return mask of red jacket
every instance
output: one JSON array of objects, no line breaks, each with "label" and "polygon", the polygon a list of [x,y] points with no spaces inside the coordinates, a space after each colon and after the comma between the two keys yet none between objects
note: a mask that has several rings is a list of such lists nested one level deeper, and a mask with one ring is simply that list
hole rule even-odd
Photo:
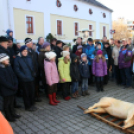
[{"label": "red jacket", "polygon": [[78,49],[75,53],[81,60],[81,56],[82,52],[79,52]]}]

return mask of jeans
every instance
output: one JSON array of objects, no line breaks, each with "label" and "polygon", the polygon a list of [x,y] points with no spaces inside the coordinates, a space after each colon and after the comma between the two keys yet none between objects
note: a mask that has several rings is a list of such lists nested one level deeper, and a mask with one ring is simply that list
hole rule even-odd
[{"label": "jeans", "polygon": [[84,91],[88,90],[88,78],[82,78],[82,91]]},{"label": "jeans", "polygon": [[72,93],[75,93],[78,89],[79,82],[72,82],[71,89],[72,87]]},{"label": "jeans", "polygon": [[96,77],[96,82],[103,82],[103,77]]},{"label": "jeans", "polygon": [[131,86],[132,77],[131,76],[131,71],[130,67],[128,68],[126,68],[120,69],[121,77],[122,80],[122,84],[127,86]]}]

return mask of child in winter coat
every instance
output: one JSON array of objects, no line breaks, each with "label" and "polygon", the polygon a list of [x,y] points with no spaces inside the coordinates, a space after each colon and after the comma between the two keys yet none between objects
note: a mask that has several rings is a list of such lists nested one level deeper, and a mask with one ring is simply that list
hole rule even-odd
[{"label": "child in winter coat", "polygon": [[72,56],[72,61],[70,67],[70,75],[72,79],[72,86],[71,84],[72,92],[72,97],[74,98],[79,97],[78,90],[79,82],[80,78],[80,74],[78,64],[79,60],[77,59],[80,58],[75,55]]},{"label": "child in winter coat", "polygon": [[52,105],[58,105],[56,104],[61,102],[56,100],[57,84],[59,81],[59,77],[56,64],[55,62],[56,58],[56,53],[54,52],[47,52],[46,54],[45,52],[46,59],[44,61],[44,67],[46,79],[46,82],[48,86],[48,90],[47,93],[48,91],[49,100],[49,104]]},{"label": "child in winter coat", "polygon": [[70,93],[70,84],[71,80],[70,73],[70,53],[67,51],[63,51],[62,54],[63,57],[61,58],[59,58],[58,67],[58,69],[60,77],[60,81],[62,84],[62,88],[63,98],[68,101],[69,100],[71,99],[69,95]]},{"label": "child in winter coat", "polygon": [[106,74],[107,76],[107,65],[105,57],[103,55],[102,51],[100,50],[97,51],[97,56],[96,57],[93,61],[92,72],[93,74],[96,78],[96,82],[97,92],[102,91],[103,91],[103,78]]},{"label": "child in winter coat", "polygon": [[5,115],[8,121],[13,122],[16,120],[14,119],[20,118],[20,115],[17,115],[15,112],[14,105],[14,101],[15,95],[18,89],[18,81],[16,75],[15,75],[9,62],[9,56],[7,54],[3,53],[1,53],[0,56],[0,94],[3,96],[4,100],[4,109]]},{"label": "child in winter coat", "polygon": [[90,76],[89,66],[88,63],[87,56],[84,52],[81,56],[80,70],[80,72],[82,79],[82,95],[84,96],[89,95],[88,90],[88,79]]},{"label": "child in winter coat", "polygon": [[79,61],[81,59],[82,49],[83,48],[81,44],[80,46],[77,47],[77,51],[74,53],[79,57]]}]

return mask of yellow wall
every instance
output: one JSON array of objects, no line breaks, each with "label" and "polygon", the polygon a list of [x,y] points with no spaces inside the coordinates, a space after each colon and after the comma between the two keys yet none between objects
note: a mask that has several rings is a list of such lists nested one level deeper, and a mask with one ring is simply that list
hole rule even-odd
[{"label": "yellow wall", "polygon": [[[96,38],[96,22],[92,21],[84,20],[83,19],[71,18],[58,15],[51,14],[51,32],[56,38],[60,39],[68,40],[72,40],[77,37],[76,35],[75,37],[74,28],[74,23],[77,22],[78,22],[79,26],[79,31],[83,29],[89,29],[89,24],[93,25],[93,28],[95,32],[93,32],[93,37],[91,38]],[[63,36],[59,37],[61,36],[58,36],[56,37],[55,34],[57,34],[57,30],[56,32],[57,26],[57,20],[62,20],[63,32],[62,34],[66,36],[61,37]],[[77,35],[82,37],[84,35],[80,33],[78,34],[80,35]]]},{"label": "yellow wall", "polygon": [[104,38],[103,37],[103,26],[107,27],[106,28],[106,35],[109,40],[109,31],[110,33],[109,29],[109,25],[104,23],[100,23],[100,39]]},{"label": "yellow wall", "polygon": [[[40,12],[35,12],[26,10],[22,10],[20,9],[14,8],[14,20],[15,34],[15,38],[18,40],[23,40],[27,37],[29,37],[33,39],[33,40],[37,40],[40,36],[44,37],[44,14]],[[33,24],[34,22],[33,27],[34,33],[32,34],[28,34],[26,31],[26,16],[33,16]]]}]

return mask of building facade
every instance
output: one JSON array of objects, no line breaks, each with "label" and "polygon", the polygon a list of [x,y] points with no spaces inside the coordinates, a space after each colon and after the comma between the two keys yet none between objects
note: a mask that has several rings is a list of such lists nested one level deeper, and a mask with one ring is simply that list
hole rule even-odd
[{"label": "building facade", "polygon": [[[73,39],[78,37],[79,36],[83,36],[81,35],[83,34],[76,31],[81,31],[83,29],[87,29],[91,30],[91,32],[89,32],[89,36],[95,39],[102,39],[103,36],[107,36],[109,40],[112,36],[113,35],[109,33],[112,28],[112,10],[94,0],[37,0],[0,0],[0,35],[6,35],[5,31],[9,28],[13,30],[14,32],[14,36],[17,40],[18,42],[23,43],[23,42],[26,37],[30,37],[34,40],[32,41],[37,41],[37,38],[41,36],[45,37],[50,33],[55,37],[60,40],[62,40],[65,42],[72,42]],[[92,32],[93,29],[94,32]]]}]

